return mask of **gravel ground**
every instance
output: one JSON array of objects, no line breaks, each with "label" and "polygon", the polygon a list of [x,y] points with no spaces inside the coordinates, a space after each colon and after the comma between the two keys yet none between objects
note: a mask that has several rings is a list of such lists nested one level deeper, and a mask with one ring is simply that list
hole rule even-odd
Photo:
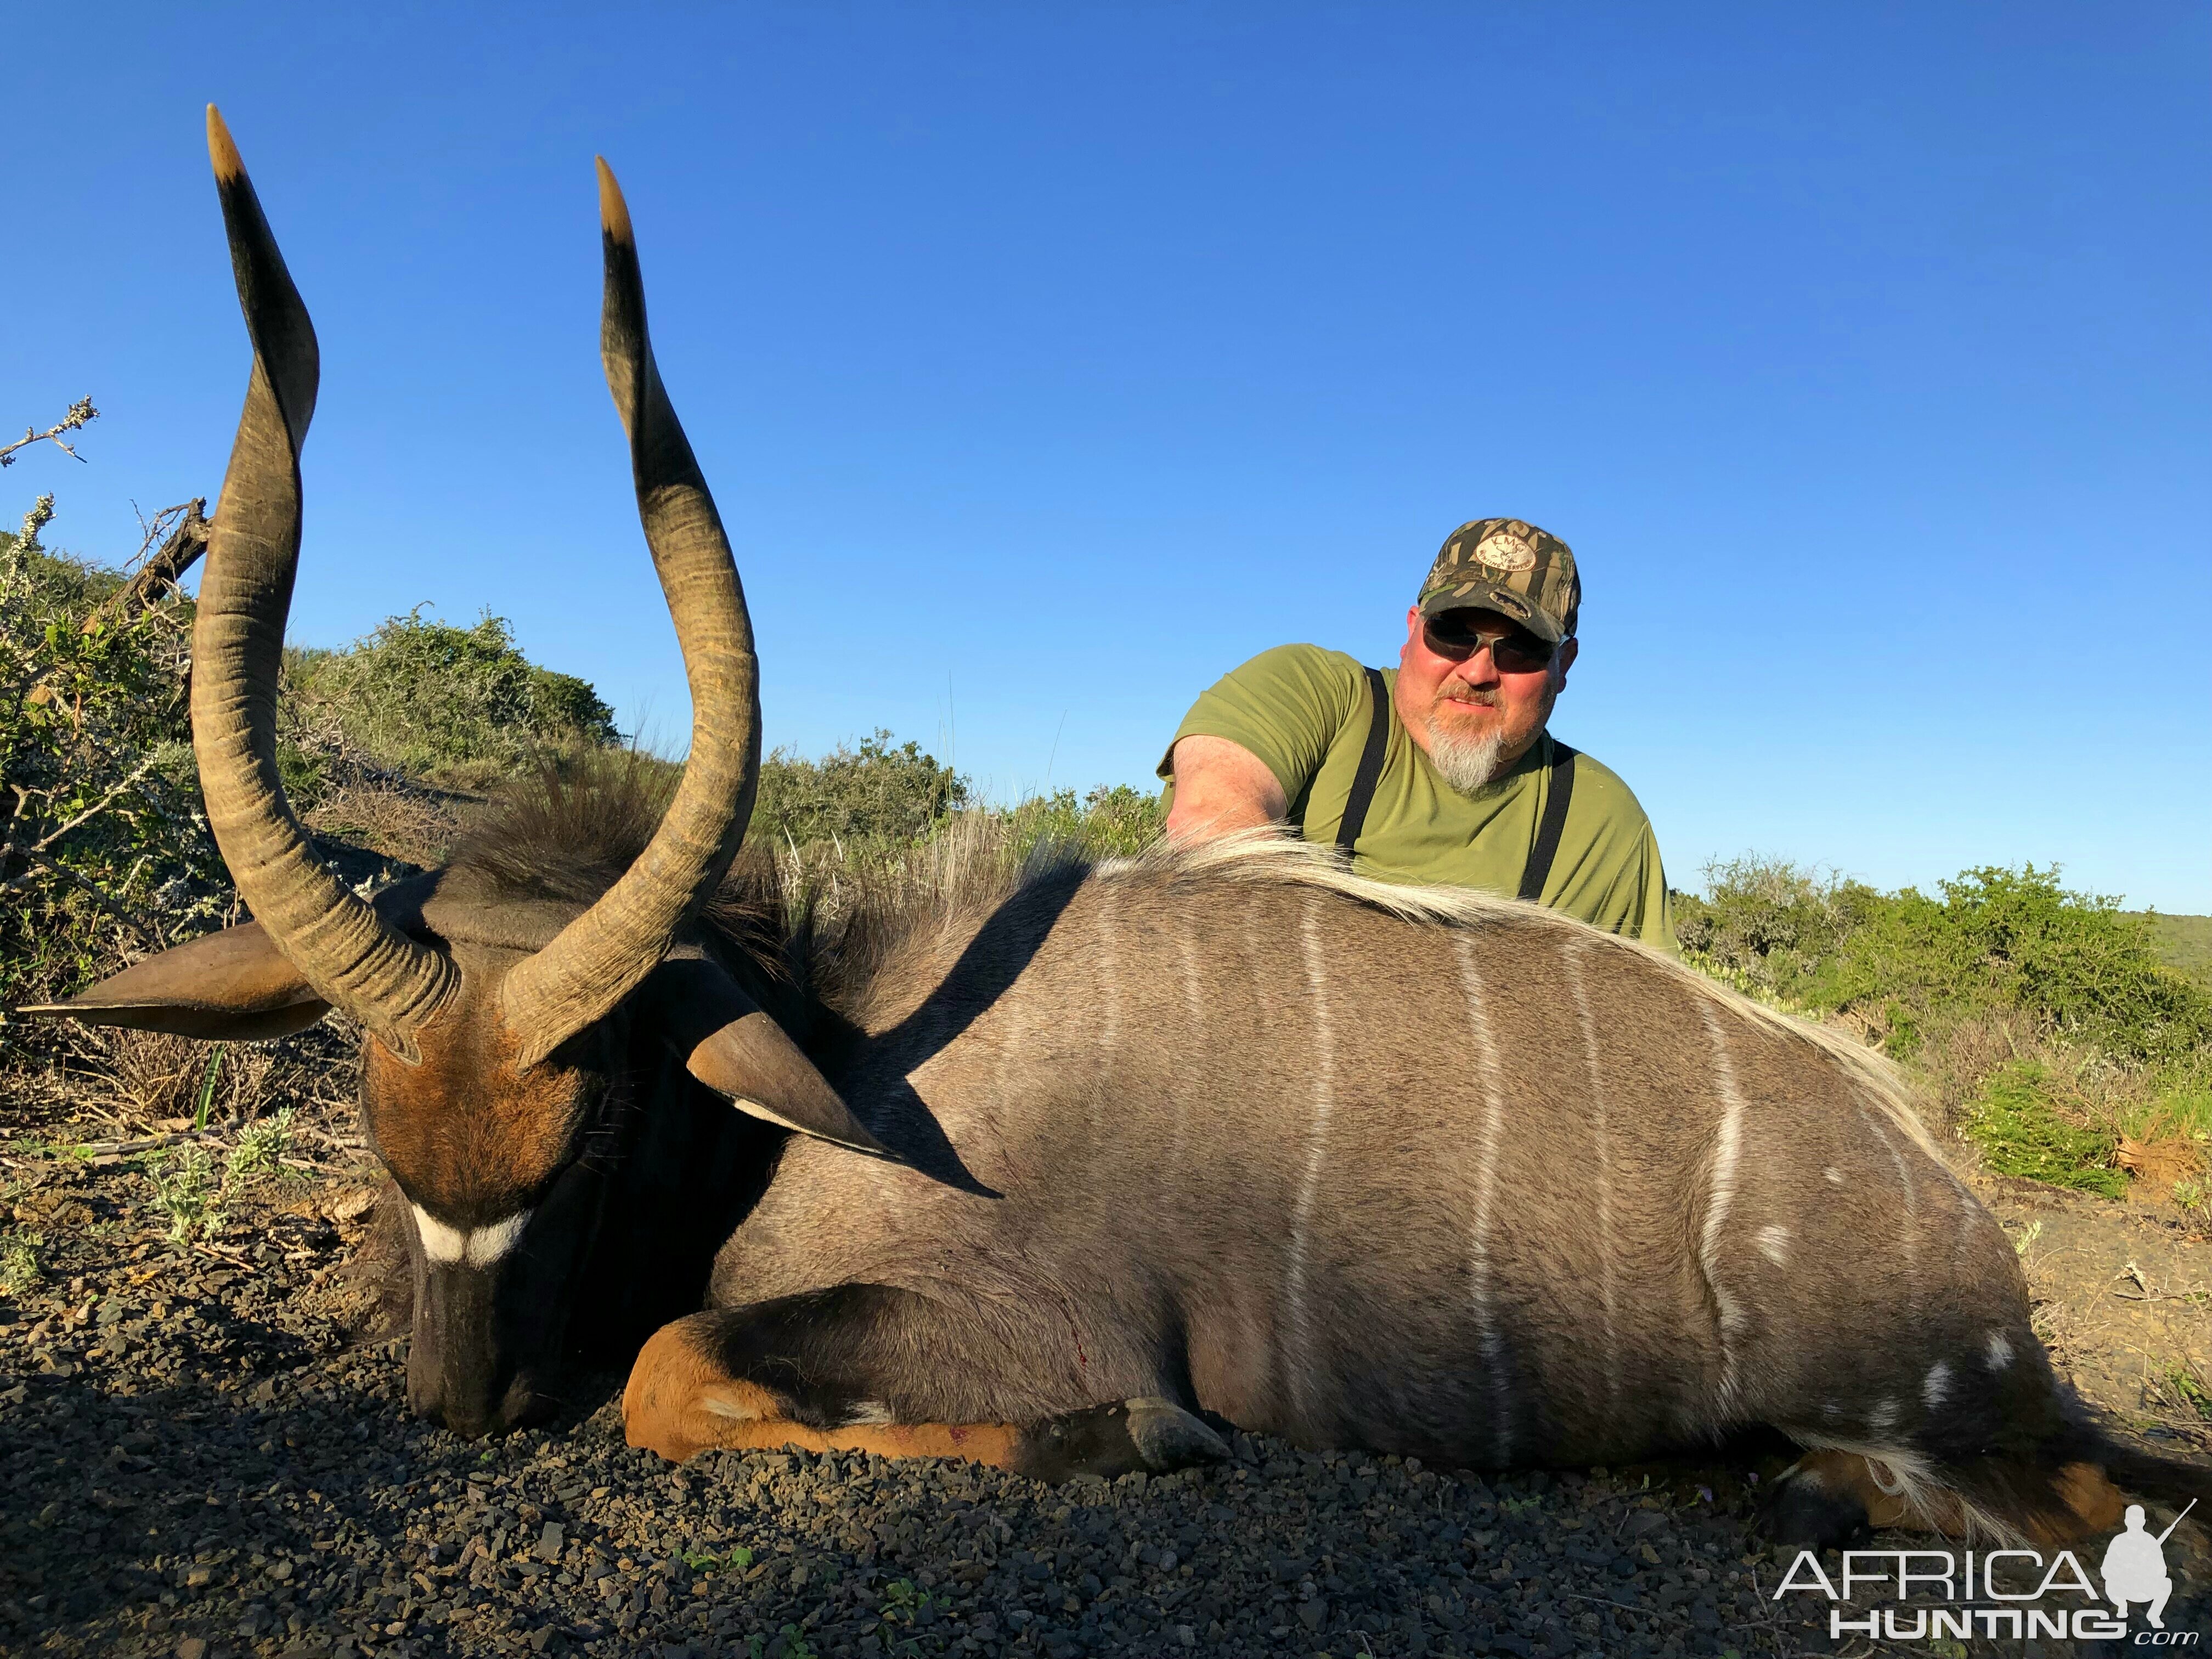
[{"label": "gravel ground", "polygon": [[[538,1654],[807,1659],[894,1654],[1570,1655],[1849,1654],[1893,1650],[1828,1635],[1826,1603],[1770,1601],[1783,1565],[1749,1531],[1760,1473],[1771,1480],[1780,1459],[1488,1478],[1359,1455],[1318,1456],[1240,1435],[1230,1467],[1051,1488],[992,1471],[848,1455],[711,1453],[679,1471],[622,1444],[617,1376],[585,1389],[588,1414],[493,1443],[465,1443],[404,1413],[404,1342],[349,1343],[363,1301],[340,1269],[362,1231],[374,1175],[356,1153],[234,1183],[219,1223],[190,1245],[172,1244],[144,1151],[60,1157],[16,1147],[0,1169],[14,1237],[39,1235],[36,1275],[0,1306],[0,1651],[131,1656]],[[2202,1590],[2168,1611],[2170,1629],[2212,1630]]]}]

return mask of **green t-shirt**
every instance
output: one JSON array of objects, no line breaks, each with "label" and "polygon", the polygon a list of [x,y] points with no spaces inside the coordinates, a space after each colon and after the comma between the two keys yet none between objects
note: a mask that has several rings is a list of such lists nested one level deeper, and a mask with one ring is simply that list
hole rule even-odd
[{"label": "green t-shirt", "polygon": [[[1504,774],[1470,796],[1448,785],[1398,719],[1393,696],[1384,763],[1355,854],[1355,868],[1380,879],[1408,884],[1462,885],[1510,896],[1518,892],[1549,793],[1553,741],[1546,734]],[[1249,750],[1273,770],[1288,798],[1290,819],[1310,842],[1334,844],[1371,720],[1371,702],[1363,666],[1349,655],[1307,644],[1268,650],[1232,672],[1200,696],[1175,735],[1224,738]],[[1625,782],[1586,754],[1579,754],[1565,824],[1540,902],[1601,927],[1668,949],[1676,948],[1660,853],[1649,820]],[[1172,780],[1172,744],[1158,775]],[[1383,671],[1395,694],[1395,670]]]}]

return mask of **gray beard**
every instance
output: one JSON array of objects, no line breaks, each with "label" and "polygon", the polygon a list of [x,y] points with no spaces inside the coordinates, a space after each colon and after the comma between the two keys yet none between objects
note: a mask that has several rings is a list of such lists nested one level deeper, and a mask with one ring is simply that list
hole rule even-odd
[{"label": "gray beard", "polygon": [[1449,730],[1433,714],[1427,721],[1430,759],[1448,784],[1459,793],[1472,795],[1494,779],[1502,769],[1503,733],[1496,731],[1481,737],[1463,735]]}]

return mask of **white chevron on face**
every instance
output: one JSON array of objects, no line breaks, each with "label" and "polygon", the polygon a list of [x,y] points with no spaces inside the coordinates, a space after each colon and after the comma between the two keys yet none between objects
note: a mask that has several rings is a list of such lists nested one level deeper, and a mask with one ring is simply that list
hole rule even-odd
[{"label": "white chevron on face", "polygon": [[532,1212],[521,1210],[489,1224],[470,1230],[457,1229],[432,1216],[420,1205],[411,1205],[427,1261],[436,1266],[464,1265],[482,1269],[505,1256],[522,1234]]}]

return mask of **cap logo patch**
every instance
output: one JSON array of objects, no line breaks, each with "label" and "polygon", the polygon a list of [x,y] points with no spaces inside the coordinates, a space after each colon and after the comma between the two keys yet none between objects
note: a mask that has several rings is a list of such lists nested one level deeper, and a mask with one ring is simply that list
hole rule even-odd
[{"label": "cap logo patch", "polygon": [[1498,532],[1484,538],[1475,549],[1475,558],[1492,569],[1507,573],[1519,573],[1533,569],[1536,562],[1535,552],[1527,542],[1509,532]]}]

